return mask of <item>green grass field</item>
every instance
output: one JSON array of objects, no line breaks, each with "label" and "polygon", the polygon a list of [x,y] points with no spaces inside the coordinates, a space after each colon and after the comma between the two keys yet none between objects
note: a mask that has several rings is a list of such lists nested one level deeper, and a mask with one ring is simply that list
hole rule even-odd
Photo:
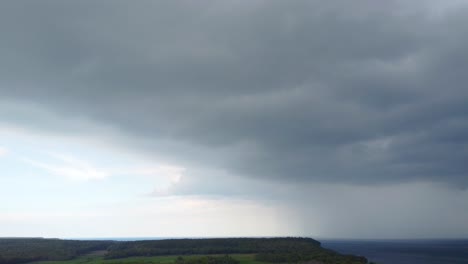
[{"label": "green grass field", "polygon": [[[89,255],[81,257],[72,260],[64,261],[48,261],[34,262],[34,264],[58,264],[62,263],[67,264],[82,264],[80,263],[95,264],[99,263],[106,264],[173,264],[178,256],[166,256],[144,257],[134,257],[118,259],[104,259],[103,256]],[[254,260],[254,254],[230,254],[230,256],[237,260],[242,264],[264,264],[263,262],[259,262]],[[182,256],[187,259],[192,258],[198,258],[203,255],[192,255],[188,256]]]}]

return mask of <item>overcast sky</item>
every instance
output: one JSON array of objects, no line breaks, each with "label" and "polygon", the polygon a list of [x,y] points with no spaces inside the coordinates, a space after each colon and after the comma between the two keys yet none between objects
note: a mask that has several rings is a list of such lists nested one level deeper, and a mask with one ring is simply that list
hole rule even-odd
[{"label": "overcast sky", "polygon": [[317,238],[450,238],[468,237],[468,1],[402,1],[390,0],[276,1],[272,0],[218,1],[11,1],[0,2],[0,236],[90,237],[147,236],[309,236]]}]

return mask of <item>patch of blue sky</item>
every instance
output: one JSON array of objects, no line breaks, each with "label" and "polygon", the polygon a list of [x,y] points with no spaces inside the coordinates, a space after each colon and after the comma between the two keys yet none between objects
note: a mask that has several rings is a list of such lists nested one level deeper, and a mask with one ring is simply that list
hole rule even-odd
[{"label": "patch of blue sky", "polygon": [[71,139],[66,140],[49,136],[40,136],[23,133],[2,133],[0,140],[0,146],[5,152],[0,158],[0,210],[10,212],[29,210],[51,210],[63,208],[69,209],[74,208],[78,209],[99,207],[140,198],[149,195],[155,187],[170,185],[171,179],[165,175],[158,175],[158,170],[151,169],[152,164],[142,162],[133,157],[114,150],[109,150]]}]

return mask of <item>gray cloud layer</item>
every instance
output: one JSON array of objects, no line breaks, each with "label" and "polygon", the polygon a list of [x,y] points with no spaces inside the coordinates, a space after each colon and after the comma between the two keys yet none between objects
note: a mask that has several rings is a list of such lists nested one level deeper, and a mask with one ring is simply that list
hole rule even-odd
[{"label": "gray cloud layer", "polygon": [[[64,119],[90,120],[125,135],[126,145],[185,162],[193,162],[246,177],[298,182],[324,182],[366,184],[429,181],[467,186],[468,128],[468,27],[468,9],[463,7],[434,14],[427,1],[413,6],[397,1],[268,1],[203,2],[105,1],[12,1],[2,3],[0,9],[0,58],[0,85],[1,101],[42,107]],[[41,129],[69,130],[66,126],[53,127],[36,121],[35,112],[14,117],[5,110],[1,119]],[[84,126],[76,125],[78,133],[86,130]]]}]

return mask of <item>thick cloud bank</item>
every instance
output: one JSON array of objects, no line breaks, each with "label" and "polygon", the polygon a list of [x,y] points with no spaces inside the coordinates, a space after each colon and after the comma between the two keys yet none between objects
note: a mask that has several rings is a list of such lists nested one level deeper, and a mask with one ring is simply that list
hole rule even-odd
[{"label": "thick cloud bank", "polygon": [[107,127],[105,138],[115,134],[120,144],[155,155],[162,155],[183,165],[190,163],[244,177],[283,182],[377,184],[423,181],[438,182],[467,186],[468,128],[468,19],[466,6],[436,6],[427,1],[417,1],[410,5],[400,1],[196,1],[137,1],[75,1],[15,1],[3,2],[0,7],[0,58],[1,121],[40,130],[71,133],[99,133],[95,126]]}]

